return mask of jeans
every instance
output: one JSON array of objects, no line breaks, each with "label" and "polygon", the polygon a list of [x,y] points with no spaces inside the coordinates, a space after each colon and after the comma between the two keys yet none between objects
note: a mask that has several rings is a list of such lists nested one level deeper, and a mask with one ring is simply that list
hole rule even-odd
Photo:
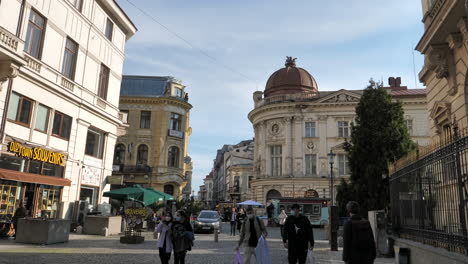
[{"label": "jeans", "polygon": [[255,258],[255,262],[254,262],[255,264],[257,260],[256,257],[256,252],[255,247],[251,247],[247,246],[245,248],[245,260],[244,264],[248,264],[252,263],[250,261],[252,254]]},{"label": "jeans", "polygon": [[236,228],[236,221],[230,221],[231,228],[231,232],[230,230],[232,236],[235,236]]},{"label": "jeans", "polygon": [[162,264],[169,264],[169,261],[171,257],[171,253],[166,253],[166,250],[163,248],[159,248],[159,256]]},{"label": "jeans", "polygon": [[185,264],[185,259],[187,251],[183,251],[181,252],[175,252],[174,255],[174,264]]}]

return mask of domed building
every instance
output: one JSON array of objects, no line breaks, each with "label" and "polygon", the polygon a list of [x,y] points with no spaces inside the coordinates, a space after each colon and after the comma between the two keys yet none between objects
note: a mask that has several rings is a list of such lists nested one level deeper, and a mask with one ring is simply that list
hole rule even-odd
[{"label": "domed building", "polygon": [[[247,115],[253,125],[255,133],[255,146],[253,178],[250,191],[253,199],[259,202],[265,203],[272,199],[283,198],[294,198],[311,197],[330,198],[330,166],[327,154],[331,151],[336,154],[333,166],[334,188],[340,183],[341,179],[348,179],[350,175],[346,153],[343,147],[346,138],[350,137],[351,129],[351,123],[355,117],[355,109],[364,90],[351,90],[341,89],[334,91],[320,91],[317,81],[307,70],[297,67],[295,59],[288,56],[284,67],[278,70],[269,77],[264,91],[254,92],[253,97],[255,108]],[[429,121],[426,105],[426,89],[408,89],[400,84],[402,79],[390,77],[388,91],[396,100],[400,100],[403,104],[407,126],[414,141],[422,145],[429,142],[428,125]]]}]

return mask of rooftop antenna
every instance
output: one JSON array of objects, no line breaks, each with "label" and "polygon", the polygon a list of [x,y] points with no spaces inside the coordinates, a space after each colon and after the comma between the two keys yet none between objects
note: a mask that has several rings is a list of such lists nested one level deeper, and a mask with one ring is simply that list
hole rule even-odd
[{"label": "rooftop antenna", "polygon": [[413,69],[414,79],[415,85],[414,87],[416,90],[417,86],[417,80],[416,73],[415,62],[415,58],[414,49],[412,49],[412,53],[413,65]]}]

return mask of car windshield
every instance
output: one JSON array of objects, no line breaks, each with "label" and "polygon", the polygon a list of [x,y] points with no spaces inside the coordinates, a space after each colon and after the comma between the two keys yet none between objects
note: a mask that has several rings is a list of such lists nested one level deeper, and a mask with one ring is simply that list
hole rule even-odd
[{"label": "car windshield", "polygon": [[207,218],[214,219],[218,218],[218,214],[215,212],[201,212],[198,218]]}]

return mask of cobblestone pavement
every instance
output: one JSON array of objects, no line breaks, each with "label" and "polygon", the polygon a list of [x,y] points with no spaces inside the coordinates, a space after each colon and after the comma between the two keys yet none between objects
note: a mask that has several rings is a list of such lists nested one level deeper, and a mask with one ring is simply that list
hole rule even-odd
[{"label": "cobblestone pavement", "polygon": [[[120,244],[118,236],[107,237],[71,234],[69,242],[55,245],[33,245],[16,243],[12,240],[0,240],[0,264],[22,263],[27,264],[53,264],[57,263],[73,264],[96,263],[103,264],[136,263],[141,264],[160,263],[156,246],[156,241],[152,237],[152,233],[147,232],[145,236],[145,243],[136,245]],[[197,234],[194,249],[187,254],[186,263],[215,264],[232,263],[237,243],[238,236],[232,237],[225,233],[229,230],[228,225],[223,225],[223,232],[219,236],[219,242],[215,244],[213,234]],[[339,252],[330,252],[327,240],[323,240],[323,230],[317,229],[315,250],[318,264],[331,263],[341,263],[341,247]],[[267,239],[272,259],[274,264],[287,264],[287,251],[282,246],[279,233],[279,228],[269,228],[269,235]],[[394,263],[394,259],[377,259],[376,264]]]}]

